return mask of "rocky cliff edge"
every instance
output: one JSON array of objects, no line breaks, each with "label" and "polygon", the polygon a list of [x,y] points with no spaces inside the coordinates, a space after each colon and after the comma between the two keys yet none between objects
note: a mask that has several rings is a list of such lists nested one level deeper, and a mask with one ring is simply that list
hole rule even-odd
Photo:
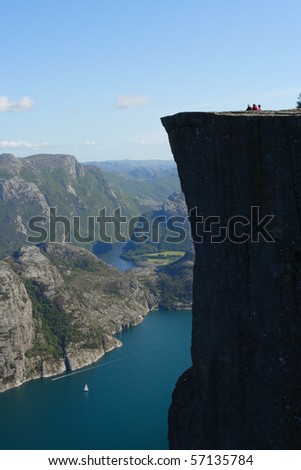
[{"label": "rocky cliff edge", "polygon": [[182,187],[191,216],[191,223],[196,254],[194,270],[192,355],[193,367],[179,379],[174,392],[169,418],[169,433],[170,447],[174,449],[299,449],[301,440],[301,182],[301,111],[286,110],[277,112],[182,113],[162,118],[178,168]]}]

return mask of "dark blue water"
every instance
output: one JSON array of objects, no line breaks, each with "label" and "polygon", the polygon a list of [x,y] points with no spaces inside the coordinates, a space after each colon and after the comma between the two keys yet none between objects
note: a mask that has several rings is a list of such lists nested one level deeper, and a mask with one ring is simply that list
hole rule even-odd
[{"label": "dark blue water", "polygon": [[97,253],[97,256],[107,263],[115,267],[121,271],[125,271],[135,266],[136,265],[132,262],[125,260],[123,260],[120,256],[125,245],[125,243],[117,243],[113,245],[111,250],[101,253]]},{"label": "dark blue water", "polygon": [[[173,388],[180,374],[190,366],[190,351],[191,312],[183,311],[160,311],[150,313],[142,324],[120,333],[117,337],[123,342],[123,346],[109,353],[100,361],[92,366],[72,374],[62,376],[60,380],[42,379],[27,383],[22,386],[0,394],[0,410],[1,416],[0,449],[167,449],[167,414]],[[88,394],[82,391],[86,382],[90,388]]]}]

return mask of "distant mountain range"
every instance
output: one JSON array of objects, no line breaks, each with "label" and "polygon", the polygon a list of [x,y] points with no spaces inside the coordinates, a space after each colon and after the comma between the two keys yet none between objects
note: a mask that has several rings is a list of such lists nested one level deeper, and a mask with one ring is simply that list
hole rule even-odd
[{"label": "distant mountain range", "polygon": [[90,162],[84,163],[84,165],[100,167],[99,168],[106,172],[121,174],[136,179],[153,179],[158,177],[177,176],[177,168],[175,162],[172,160],[118,160],[116,161]]}]

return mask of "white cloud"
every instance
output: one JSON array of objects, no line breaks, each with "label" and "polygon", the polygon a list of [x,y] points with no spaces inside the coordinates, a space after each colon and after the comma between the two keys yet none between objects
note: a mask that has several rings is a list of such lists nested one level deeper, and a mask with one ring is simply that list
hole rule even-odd
[{"label": "white cloud", "polygon": [[128,95],[122,95],[118,97],[117,102],[117,107],[120,108],[124,109],[133,107],[149,102],[149,98],[147,96],[141,95],[132,96]]},{"label": "white cloud", "polygon": [[57,145],[46,142],[37,143],[33,143],[28,141],[9,141],[5,140],[7,141],[0,141],[0,148],[5,149],[16,149],[25,148],[29,149],[36,148],[50,147],[54,147]]},{"label": "white cloud", "polygon": [[[35,149],[44,148],[61,147],[65,147],[67,144],[58,144],[47,142],[43,142],[35,143],[28,141],[14,141],[4,140],[0,142],[0,149]],[[86,146],[93,146],[102,145],[102,142],[94,140],[88,140],[81,143],[73,144],[69,144],[69,146],[77,147]]]},{"label": "white cloud", "polygon": [[0,112],[21,112],[26,111],[30,109],[34,106],[34,100],[27,96],[22,97],[19,101],[15,102],[11,102],[7,96],[0,96]]}]

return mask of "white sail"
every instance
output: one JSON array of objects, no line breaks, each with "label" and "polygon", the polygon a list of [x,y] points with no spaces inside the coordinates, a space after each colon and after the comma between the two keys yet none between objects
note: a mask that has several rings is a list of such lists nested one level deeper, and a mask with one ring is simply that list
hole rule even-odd
[{"label": "white sail", "polygon": [[84,390],[86,392],[90,391],[89,390],[87,383],[86,385],[85,383]]}]

